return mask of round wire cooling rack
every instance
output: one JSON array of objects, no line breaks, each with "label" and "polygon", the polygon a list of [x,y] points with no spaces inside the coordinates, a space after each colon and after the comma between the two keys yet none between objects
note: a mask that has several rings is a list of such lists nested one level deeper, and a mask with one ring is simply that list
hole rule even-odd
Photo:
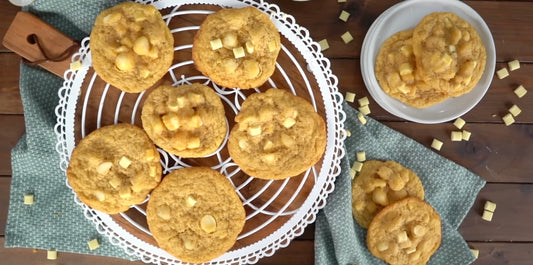
[{"label": "round wire cooling rack", "polygon": [[[188,159],[173,155],[159,149],[164,175],[176,169],[194,166],[208,166],[223,173],[232,183],[246,210],[246,225],[231,250],[206,264],[241,264],[256,263],[260,258],[273,255],[276,250],[289,244],[292,239],[303,233],[305,227],[314,221],[318,211],[325,206],[327,196],[334,188],[334,180],[340,172],[340,160],[344,155],[343,143],[345,114],[342,109],[342,97],[337,88],[338,79],[331,72],[329,60],[322,55],[319,45],[311,39],[307,30],[297,25],[293,17],[280,11],[278,6],[261,1],[241,0],[163,0],[157,1],[145,0],[137,2],[153,5],[160,10],[175,39],[174,63],[160,82],[175,86],[194,83],[201,83],[213,88],[224,104],[228,129],[234,125],[233,119],[240,109],[243,101],[252,93],[259,93],[270,87],[287,90],[309,101],[326,122],[327,132],[327,146],[323,158],[303,174],[283,180],[260,180],[247,175],[232,161],[226,148],[227,138],[217,151],[203,158]],[[252,6],[257,8],[268,15],[281,33],[282,47],[276,63],[276,70],[271,78],[261,87],[248,90],[220,87],[196,70],[191,59],[192,40],[201,23],[206,16],[222,8]],[[79,51],[72,57],[72,61],[81,61],[82,69],[65,71],[63,87],[58,91],[60,100],[56,109],[57,121],[55,128],[58,142],[56,148],[60,156],[60,169],[66,171],[71,153],[78,141],[94,130],[105,125],[126,122],[141,126],[140,113],[145,99],[151,90],[136,94],[124,93],[101,80],[93,70],[89,47],[90,38],[85,38]],[[142,203],[121,214],[113,215],[104,214],[85,205],[74,195],[75,201],[83,208],[85,217],[95,224],[98,232],[108,237],[111,243],[124,249],[126,253],[136,256],[146,263],[165,264],[185,264],[157,246],[147,226],[145,209],[149,197]]]}]

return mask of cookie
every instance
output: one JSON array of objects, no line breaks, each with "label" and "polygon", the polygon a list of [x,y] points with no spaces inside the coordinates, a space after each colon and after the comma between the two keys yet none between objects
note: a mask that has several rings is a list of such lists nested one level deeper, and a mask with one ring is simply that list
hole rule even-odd
[{"label": "cookie", "polygon": [[371,222],[367,232],[367,247],[373,255],[392,265],[423,265],[427,263],[430,258],[440,246],[442,234],[440,215],[435,211],[431,205],[417,198],[412,197],[408,197],[384,208]]},{"label": "cookie", "polygon": [[352,205],[353,215],[355,219],[363,228],[367,228],[374,217],[377,214],[385,207],[390,204],[409,196],[415,197],[423,200],[425,195],[422,183],[417,175],[411,170],[394,161],[384,161],[370,160],[363,163],[363,166],[357,177],[354,178],[352,185]]},{"label": "cookie", "polygon": [[243,8],[233,8],[223,9],[206,17],[194,38],[192,52],[192,58],[197,69],[217,84],[225,87],[247,89],[262,86],[274,72],[276,60],[281,47],[280,35],[276,27],[267,15],[252,6]]},{"label": "cookie", "polygon": [[224,140],[227,133],[227,127],[224,108],[220,98],[213,89],[198,83],[188,85],[184,85],[176,87],[165,85],[160,86],[151,92],[144,103],[141,116],[143,127],[155,144],[170,153],[183,157],[204,157],[216,151]]},{"label": "cookie", "polygon": [[469,23],[453,13],[449,12],[436,12],[425,16],[413,30],[413,50],[416,60],[418,76],[427,83],[427,88],[437,89],[446,91],[450,97],[456,97],[469,92],[475,87],[482,75],[486,64],[486,50],[481,38],[474,27]]},{"label": "cookie", "polygon": [[413,52],[413,30],[405,30],[397,33],[388,38],[381,46],[376,58],[375,65],[375,74],[380,86],[385,93],[412,107],[423,108],[443,101],[449,98],[447,91],[434,88],[421,89],[428,86],[424,80],[420,79],[416,71],[417,67],[415,56]]},{"label": "cookie", "polygon": [[235,118],[236,123],[229,135],[228,148],[230,155],[236,164],[247,174],[254,177],[264,179],[283,179],[300,174],[316,163],[322,156],[325,150],[326,142],[326,129],[324,120],[314,109],[312,105],[304,99],[281,89],[271,88],[265,92],[252,94],[242,103],[242,108]]},{"label": "cookie", "polygon": [[170,31],[158,10],[153,6],[130,2],[123,2],[100,13],[96,19],[90,37],[90,47],[93,66],[96,73],[106,82],[126,92],[136,93],[146,90],[162,78],[169,68],[173,60],[174,52],[173,48],[174,40]]},{"label": "cookie", "polygon": [[230,181],[217,171],[206,167],[193,167],[175,170],[165,177],[161,183],[152,193],[146,210],[149,229],[160,247],[182,261],[192,263],[202,263],[218,257],[230,249],[235,243],[238,235],[244,227],[245,219],[245,211],[243,205]]},{"label": "cookie", "polygon": [[92,132],[80,141],[72,153],[67,171],[68,182],[81,201],[93,208],[102,212],[113,214],[126,211],[133,205],[143,202],[149,193],[161,180],[162,169],[160,164],[159,153],[145,132],[139,127],[129,124],[117,124],[102,127]]}]

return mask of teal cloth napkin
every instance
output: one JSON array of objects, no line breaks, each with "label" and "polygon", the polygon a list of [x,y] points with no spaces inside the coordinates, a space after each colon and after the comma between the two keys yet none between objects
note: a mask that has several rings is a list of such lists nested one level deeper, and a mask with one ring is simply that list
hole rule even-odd
[{"label": "teal cloth napkin", "polygon": [[371,159],[396,161],[414,171],[420,177],[425,189],[425,200],[432,205],[441,216],[442,226],[442,242],[440,247],[427,264],[452,264],[456,265],[469,264],[474,261],[474,257],[469,248],[457,229],[474,202],[477,195],[486,182],[480,177],[413,140],[368,117],[367,125],[362,125],[357,118],[357,111],[345,103],[344,108],[346,115],[345,128],[352,133],[345,141],[346,155],[341,162],[342,173],[338,176],[335,182],[335,190],[328,196],[327,205],[318,214],[315,226],[315,265],[327,265],[339,264],[344,265],[355,264],[360,265],[387,264],[370,254],[366,246],[366,230],[359,226],[352,215],[351,202],[351,178],[349,174],[350,169],[356,158],[356,152],[365,151],[367,160]]},{"label": "teal cloth napkin", "polygon": [[[59,156],[55,149],[56,139],[54,128],[56,121],[55,109],[59,99],[57,92],[64,80],[38,67],[30,67],[22,64],[20,71],[20,89],[25,115],[26,133],[12,151],[12,177],[8,215],[5,239],[5,247],[24,247],[42,249],[54,249],[60,252],[70,252],[133,259],[119,247],[112,245],[106,237],[98,233],[93,223],[85,218],[81,208],[74,201],[74,194],[65,184],[65,176],[59,167]],[[38,0],[23,9],[35,14],[72,38],[79,39],[89,35],[95,18],[100,11],[119,2],[102,0],[94,1]],[[35,200],[34,205],[24,205],[23,198],[26,193],[34,194]],[[100,247],[91,251],[86,242],[98,237]]]}]

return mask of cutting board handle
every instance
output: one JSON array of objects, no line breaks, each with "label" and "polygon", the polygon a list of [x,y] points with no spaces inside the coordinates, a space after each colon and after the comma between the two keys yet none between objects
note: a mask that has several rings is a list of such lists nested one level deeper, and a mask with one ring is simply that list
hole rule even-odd
[{"label": "cutting board handle", "polygon": [[79,49],[79,42],[72,39],[32,14],[24,11],[19,11],[8,29],[2,42],[5,47],[23,57],[23,61],[31,65],[39,65],[50,72],[62,77],[64,73],[70,67],[71,55]]}]

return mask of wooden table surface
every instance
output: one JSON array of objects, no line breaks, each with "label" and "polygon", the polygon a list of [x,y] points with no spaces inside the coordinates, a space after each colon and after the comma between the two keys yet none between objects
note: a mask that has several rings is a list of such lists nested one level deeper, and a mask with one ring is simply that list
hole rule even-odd
[{"label": "wooden table surface", "polygon": [[[480,257],[472,264],[533,264],[533,138],[533,33],[533,1],[465,1],[483,17],[492,32],[496,48],[496,69],[505,67],[507,62],[514,59],[521,60],[521,69],[512,72],[509,77],[501,80],[494,78],[488,92],[477,106],[462,117],[467,122],[466,129],[472,132],[471,141],[451,142],[448,135],[454,128],[451,122],[432,125],[417,124],[405,121],[389,114],[371,99],[372,117],[428,147],[434,137],[445,141],[439,154],[469,169],[487,181],[459,230],[470,246],[480,250]],[[278,4],[282,11],[294,15],[298,24],[308,28],[314,40],[328,39],[330,48],[323,53],[330,59],[333,72],[339,79],[339,89],[343,94],[348,91],[357,93],[358,97],[369,96],[360,74],[359,59],[363,39],[372,22],[386,9],[399,1],[395,0],[384,0],[378,1],[348,0],[344,3],[339,3],[335,0],[312,0],[308,2],[295,2],[287,0],[273,1]],[[62,253],[56,261],[46,260],[46,251],[42,250],[3,248],[11,177],[10,152],[25,131],[24,114],[18,86],[20,57],[0,45],[0,245],[0,264],[144,264],[140,262],[130,262],[118,259]],[[314,228],[311,224],[302,236],[298,237],[286,248],[277,251],[274,256],[260,260],[257,264],[314,264]],[[13,6],[6,0],[0,0],[0,38],[4,35],[15,14],[20,8]],[[523,110],[512,126],[505,126],[501,118],[514,103]],[[488,199],[498,204],[492,222],[482,221],[483,204]],[[526,96],[519,99],[512,91],[520,84],[531,90]],[[353,35],[355,40],[345,45],[340,37],[347,30]],[[346,23],[337,18],[343,9],[352,15]]]}]

